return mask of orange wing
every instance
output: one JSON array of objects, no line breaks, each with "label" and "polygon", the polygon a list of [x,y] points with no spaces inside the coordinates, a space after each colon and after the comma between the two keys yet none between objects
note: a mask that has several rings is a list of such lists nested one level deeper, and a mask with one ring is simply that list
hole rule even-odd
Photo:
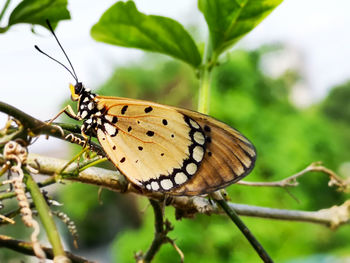
[{"label": "orange wing", "polygon": [[211,192],[224,187],[240,179],[249,173],[254,165],[256,154],[253,145],[239,132],[223,123],[205,115],[187,110],[144,101],[122,98],[96,96],[96,101],[99,108],[105,108],[104,124],[97,131],[97,138],[111,160],[130,181],[150,191],[160,191],[175,195],[197,195]]}]

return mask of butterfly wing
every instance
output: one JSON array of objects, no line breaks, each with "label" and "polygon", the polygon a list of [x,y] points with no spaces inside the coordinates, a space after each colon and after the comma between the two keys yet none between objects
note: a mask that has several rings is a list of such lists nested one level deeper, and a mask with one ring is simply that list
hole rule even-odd
[{"label": "butterfly wing", "polygon": [[197,123],[176,110],[170,107],[148,102],[125,99],[96,97],[97,102],[99,106],[105,108],[104,118],[100,126],[97,130],[97,137],[102,146],[111,160],[126,177],[132,182],[149,190],[166,192],[183,184],[187,181],[191,179],[199,168],[205,152],[205,142],[204,133]]},{"label": "butterfly wing", "polygon": [[195,120],[202,128],[205,134],[206,142],[206,151],[201,165],[194,179],[183,185],[173,190],[174,194],[183,195],[195,195],[207,193],[223,188],[241,179],[251,172],[254,166],[256,158],[256,151],[252,143],[239,132],[231,127],[211,117],[195,112],[178,108],[177,110]]},{"label": "butterfly wing", "polygon": [[97,138],[111,160],[126,177],[132,182],[151,191],[159,191],[177,195],[197,195],[211,192],[224,187],[240,179],[249,173],[253,167],[256,155],[255,150],[251,143],[237,131],[226,125],[208,116],[195,112],[145,101],[129,99],[97,96],[96,100],[99,108],[104,108],[105,114],[97,131]]}]

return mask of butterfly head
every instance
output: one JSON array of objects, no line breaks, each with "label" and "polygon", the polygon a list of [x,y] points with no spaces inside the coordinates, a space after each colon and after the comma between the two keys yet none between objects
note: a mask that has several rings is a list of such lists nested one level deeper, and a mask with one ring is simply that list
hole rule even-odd
[{"label": "butterfly head", "polygon": [[82,94],[86,93],[86,90],[83,85],[82,82],[77,82],[76,85],[70,84],[71,98],[74,101],[78,101]]}]

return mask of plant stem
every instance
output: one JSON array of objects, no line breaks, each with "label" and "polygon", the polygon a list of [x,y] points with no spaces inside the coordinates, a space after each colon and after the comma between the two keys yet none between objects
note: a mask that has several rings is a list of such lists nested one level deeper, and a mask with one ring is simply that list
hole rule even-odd
[{"label": "plant stem", "polygon": [[198,106],[197,110],[202,113],[207,114],[209,113],[210,101],[210,95],[211,75],[213,64],[214,66],[216,62],[216,56],[213,56],[212,47],[211,42],[209,37],[204,55],[202,68],[200,70],[200,76],[199,74],[200,80],[199,95],[198,102]]},{"label": "plant stem", "polygon": [[54,256],[66,256],[65,252],[63,248],[59,234],[53,219],[52,214],[49,207],[38,186],[31,176],[25,173],[25,178],[26,178],[25,182],[28,189],[31,195],[33,201],[38,212],[39,216],[47,234],[48,239],[52,246]]},{"label": "plant stem", "polygon": [[207,114],[209,113],[210,101],[210,89],[211,77],[211,73],[206,67],[202,72],[200,82],[199,98],[198,105],[198,111],[202,113]]},{"label": "plant stem", "polygon": [[5,3],[3,8],[0,14],[0,21],[1,21],[9,5],[11,1],[12,0],[7,0]]},{"label": "plant stem", "polygon": [[224,199],[218,199],[220,200],[215,200],[222,208],[231,219],[237,226],[247,239],[256,251],[262,260],[269,263],[273,262],[273,261],[261,245],[253,235],[237,214],[227,203]]}]

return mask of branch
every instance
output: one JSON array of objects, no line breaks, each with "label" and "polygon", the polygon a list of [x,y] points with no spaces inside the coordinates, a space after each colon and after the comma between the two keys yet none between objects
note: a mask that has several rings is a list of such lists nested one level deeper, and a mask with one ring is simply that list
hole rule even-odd
[{"label": "branch", "polygon": [[[239,215],[264,218],[283,220],[304,222],[321,224],[331,228],[332,229],[336,229],[342,225],[350,223],[350,200],[348,200],[339,206],[333,206],[329,208],[323,209],[316,211],[305,211],[295,210],[277,209],[255,206],[239,204],[229,203],[229,206],[236,211]],[[220,213],[219,207],[214,207],[212,213]]]},{"label": "branch", "polygon": [[272,263],[273,261],[271,258],[262,246],[248,228],[240,218],[235,211],[235,210],[230,207],[226,201],[222,197],[221,199],[217,199],[215,200],[216,202],[225,212],[236,225],[252,246],[263,261],[268,263]]},{"label": "branch", "polygon": [[[254,217],[266,218],[284,220],[298,221],[321,224],[332,228],[336,228],[344,224],[349,223],[350,215],[350,200],[341,205],[317,211],[305,211],[267,208],[263,207],[239,204],[229,203],[230,206],[240,215]],[[118,192],[126,192],[140,194],[158,200],[164,200],[164,194],[158,193],[143,192],[139,189],[128,183],[126,179],[119,171],[115,171],[94,167],[90,167],[82,172],[78,175],[66,175],[63,179],[96,185]],[[217,214],[223,212],[216,205],[211,204],[205,197],[196,197],[176,196],[171,198],[169,204],[175,207],[177,219],[184,217],[192,217],[198,213],[202,213],[209,214],[213,213]],[[67,161],[60,159],[48,157],[44,157],[36,154],[28,154],[28,163],[35,168],[42,174],[53,175],[63,167]],[[0,201],[9,198],[8,193],[0,194]],[[68,169],[73,169],[76,164],[72,164]]]},{"label": "branch", "polygon": [[[12,238],[4,235],[0,235],[0,247],[8,248],[18,252],[33,256],[35,256],[32,246],[32,243],[18,240]],[[83,258],[75,255],[67,251],[65,251],[66,256],[73,262],[71,263],[86,263],[93,262]],[[45,252],[46,255],[48,259],[54,259],[54,257],[53,250],[50,248],[42,246],[42,248]]]},{"label": "branch", "polygon": [[[5,113],[11,116],[16,119],[22,124],[24,128],[24,132],[33,137],[41,135],[47,135],[73,143],[81,145],[81,142],[84,142],[84,138],[79,134],[72,133],[71,131],[77,131],[77,125],[66,124],[62,124],[58,123],[53,125],[39,120],[12,106],[6,103],[0,101],[0,111]],[[90,142],[89,144],[92,150],[103,156],[105,155],[103,150],[97,143]],[[79,141],[73,141],[71,135],[74,135],[74,137],[79,138]]]},{"label": "branch", "polygon": [[154,238],[150,247],[144,256],[141,251],[135,255],[137,262],[142,263],[147,263],[151,262],[156,254],[159,250],[162,245],[166,243],[170,243],[176,250],[179,254],[181,258],[181,262],[185,261],[184,260],[184,256],[182,252],[176,245],[174,241],[167,236],[168,234],[173,228],[168,220],[164,221],[163,214],[163,210],[160,202],[149,198],[149,200],[152,206],[154,212],[155,222],[155,231]]},{"label": "branch", "polygon": [[329,186],[337,186],[339,191],[346,192],[350,191],[350,179],[346,180],[342,179],[329,169],[321,165],[321,161],[312,163],[303,170],[291,176],[279,181],[269,182],[255,182],[241,181],[237,182],[237,184],[249,186],[253,186],[274,187],[294,187],[299,185],[299,182],[297,182],[297,179],[302,176],[309,172],[320,172],[325,174],[329,176],[330,181],[329,182]]},{"label": "branch", "polygon": [[164,229],[163,213],[162,208],[157,200],[149,199],[150,202],[154,212],[155,228],[154,238],[150,247],[144,256],[138,257],[137,262],[144,262],[146,263],[151,262],[155,255],[159,250],[162,245],[166,242],[166,237],[167,233]]}]

